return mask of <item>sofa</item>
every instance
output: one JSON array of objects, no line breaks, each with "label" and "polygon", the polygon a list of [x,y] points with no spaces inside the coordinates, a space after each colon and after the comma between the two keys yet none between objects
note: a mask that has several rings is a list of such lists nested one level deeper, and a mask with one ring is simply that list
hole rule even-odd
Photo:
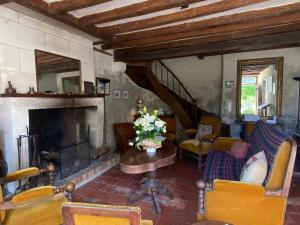
[{"label": "sofa", "polygon": [[[233,144],[238,139],[222,138],[218,138],[214,145],[214,149],[208,153],[203,180],[198,181],[199,193],[199,220],[218,220],[237,225],[282,225],[284,221],[288,195],[292,177],[296,153],[296,142],[287,135],[278,130],[273,126],[259,120],[255,125],[253,131],[248,140],[250,146],[246,158],[242,159],[238,159],[228,153]],[[264,151],[267,161],[267,174],[263,184],[258,184],[242,182],[240,180],[241,171],[248,159],[260,151]]]}]

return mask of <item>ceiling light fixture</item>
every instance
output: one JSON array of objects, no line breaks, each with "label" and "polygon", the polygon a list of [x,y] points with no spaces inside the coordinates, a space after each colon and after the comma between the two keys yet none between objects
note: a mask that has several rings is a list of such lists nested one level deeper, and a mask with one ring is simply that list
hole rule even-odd
[{"label": "ceiling light fixture", "polygon": [[181,10],[183,10],[189,8],[189,4],[185,4],[181,6],[180,9]]}]

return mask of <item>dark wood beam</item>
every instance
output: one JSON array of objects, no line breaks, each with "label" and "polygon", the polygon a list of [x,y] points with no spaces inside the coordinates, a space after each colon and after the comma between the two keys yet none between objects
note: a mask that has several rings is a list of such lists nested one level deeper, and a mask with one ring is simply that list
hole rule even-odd
[{"label": "dark wood beam", "polygon": [[128,32],[140,30],[144,29],[163,25],[176,22],[194,18],[207,15],[221,12],[253,4],[263,2],[268,0],[229,0],[225,1],[216,2],[208,5],[201,6],[180,11],[172,13],[166,15],[162,15],[154,17],[121,24],[103,27],[98,28],[99,33],[104,35],[111,36],[115,34]]},{"label": "dark wood beam", "polygon": [[99,4],[111,1],[113,0],[62,0],[64,1],[59,1],[53,2],[49,4],[49,10],[53,13],[57,14],[75,10],[82,8],[84,8]]},{"label": "dark wood beam", "polygon": [[11,0],[0,0],[0,5],[5,4],[11,2]]},{"label": "dark wood beam", "polygon": [[29,0],[31,1],[25,0],[11,0],[23,6],[31,9],[47,16],[63,23],[89,34],[98,38],[106,38],[100,35],[95,27],[88,28],[79,24],[77,18],[72,16],[68,14],[64,14],[58,15],[54,14],[49,11],[48,5],[45,1],[41,0]]},{"label": "dark wood beam", "polygon": [[[109,43],[102,46],[103,50],[111,49],[124,48],[167,42],[188,38],[212,34],[215,32],[223,32],[227,29],[236,29],[231,31],[239,30],[243,27],[258,27],[263,25],[258,23],[272,23],[271,25],[282,24],[283,22],[272,18],[283,15],[286,16],[286,20],[293,20],[300,20],[294,12],[300,12],[300,3],[291,4],[264,9],[223,16],[206,20],[177,25],[165,28],[161,28],[121,35],[117,35],[114,40]],[[288,23],[287,21],[283,23]]]},{"label": "dark wood beam", "polygon": [[[244,38],[260,36],[271,34],[281,33],[293,31],[300,30],[300,18],[298,23],[289,23],[281,25],[274,26],[270,26],[258,28],[254,27],[251,29],[242,29],[238,31],[218,33],[216,34],[193,38],[177,41],[152,45],[137,47],[129,48],[131,52],[145,52],[145,55],[147,51],[160,50],[171,48],[176,49],[174,48],[179,48],[189,46],[194,46],[206,43],[223,41],[227,40],[231,40]],[[300,12],[298,15],[300,16]]]},{"label": "dark wood beam", "polygon": [[79,20],[81,24],[87,26],[91,26],[97,24],[108,22],[121,19],[133,17],[142,15],[163,10],[176,7],[179,7],[183,5],[198,2],[203,1],[205,0],[153,0],[150,0],[138,3],[137,3],[122,7],[107,11],[103,12],[97,13],[83,17]]},{"label": "dark wood beam", "polygon": [[208,44],[204,44],[196,46],[189,46],[180,48],[172,49],[157,50],[150,52],[145,53],[145,52],[133,52],[129,50],[114,50],[114,57],[115,61],[131,62],[143,60],[153,60],[158,59],[173,58],[198,55],[196,56],[206,56],[233,53],[251,51],[255,51],[262,50],[283,48],[300,46],[300,31],[294,31],[292,32],[282,33],[263,36],[259,37],[234,40],[230,40],[219,42],[212,42]]},{"label": "dark wood beam", "polygon": [[104,50],[94,47],[93,46],[93,50],[101,53],[109,56],[113,56],[113,54]]}]

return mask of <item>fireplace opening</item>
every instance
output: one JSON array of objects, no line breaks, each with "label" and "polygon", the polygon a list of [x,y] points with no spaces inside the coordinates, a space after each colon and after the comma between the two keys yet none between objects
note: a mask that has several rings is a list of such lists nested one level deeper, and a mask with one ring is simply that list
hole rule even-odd
[{"label": "fireplace opening", "polygon": [[29,110],[29,135],[35,137],[33,145],[29,149],[29,162],[30,166],[34,166],[38,165],[43,166],[50,162],[54,163],[61,179],[62,179],[78,171],[83,169],[89,165],[91,160],[90,154],[91,150],[90,141],[90,128],[88,115],[89,110],[97,108],[98,107],[77,107],[73,108],[40,109]]}]

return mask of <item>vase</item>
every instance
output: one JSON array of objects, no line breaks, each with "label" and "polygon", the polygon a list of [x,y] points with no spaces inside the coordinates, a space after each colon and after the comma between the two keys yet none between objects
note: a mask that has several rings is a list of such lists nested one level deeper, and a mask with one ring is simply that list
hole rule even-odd
[{"label": "vase", "polygon": [[146,154],[151,157],[155,156],[156,152],[156,147],[146,147]]}]

